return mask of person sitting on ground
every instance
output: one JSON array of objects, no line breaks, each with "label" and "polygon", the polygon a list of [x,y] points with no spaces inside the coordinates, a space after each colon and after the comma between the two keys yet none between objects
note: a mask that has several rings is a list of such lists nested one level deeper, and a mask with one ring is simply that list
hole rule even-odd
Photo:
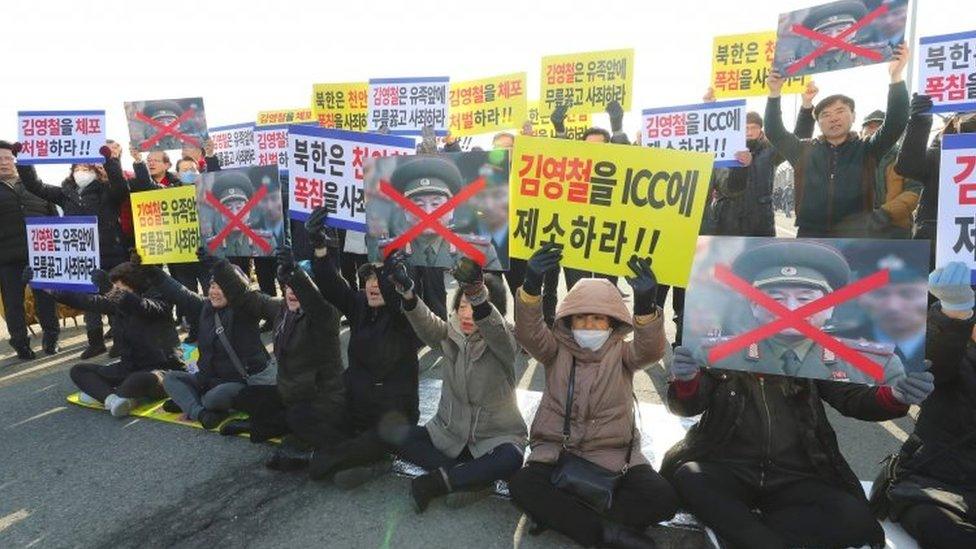
[{"label": "person sitting on ground", "polygon": [[[654,548],[654,541],[643,532],[648,526],[672,517],[677,510],[677,497],[668,483],[655,471],[641,451],[639,425],[635,417],[634,372],[662,359],[666,343],[661,310],[655,305],[656,279],[648,261],[633,256],[628,263],[635,276],[627,279],[634,291],[634,310],[631,316],[617,288],[605,279],[586,278],[578,282],[559,305],[552,330],[543,323],[539,291],[546,272],[559,268],[562,253],[560,248],[547,242],[529,258],[525,282],[515,301],[515,336],[519,343],[545,368],[546,385],[531,428],[529,464],[514,475],[508,484],[513,500],[539,528],[553,528],[583,545],[625,548]],[[581,488],[581,484],[595,488],[572,470],[600,471],[600,478],[615,478],[613,485],[596,490]],[[633,330],[633,341],[623,340]]]},{"label": "person sitting on ground", "polygon": [[216,260],[201,248],[198,254],[200,260],[213,274],[206,298],[191,291],[157,267],[148,268],[151,282],[166,299],[199,319],[198,360],[196,373],[171,371],[164,377],[163,385],[176,408],[169,406],[167,411],[182,411],[188,419],[199,421],[206,430],[219,426],[227,417],[234,397],[247,385],[274,385],[276,370],[274,362],[261,341],[258,326],[259,319],[247,310],[230,305],[222,287],[235,279],[247,285],[247,280],[239,268],[222,259]]},{"label": "person sitting on ground", "polygon": [[518,347],[504,317],[506,306],[506,291],[500,278],[483,272],[480,266],[464,256],[451,273],[459,283],[447,322],[432,313],[418,296],[413,293],[413,282],[404,263],[399,262],[391,275],[392,280],[403,299],[403,310],[418,336],[431,348],[441,350],[447,359],[443,370],[440,402],[435,417],[422,427],[413,426],[399,446],[400,457],[424,468],[429,472],[412,480],[411,493],[416,512],[423,512],[434,498],[447,495],[445,502],[450,508],[467,505],[488,494],[496,480],[506,480],[522,466],[527,430],[518,406],[515,390],[518,382],[515,369]]},{"label": "person sitting on ground", "polygon": [[[92,279],[104,295],[51,290],[47,291],[55,300],[76,309],[115,316],[114,341],[120,352],[120,360],[104,365],[81,362],[72,367],[69,374],[76,386],[82,391],[81,402],[85,404],[101,403],[116,417],[126,417],[138,403],[139,399],[162,399],[165,395],[162,385],[163,374],[168,371],[180,371],[184,369],[179,341],[172,315],[172,304],[151,289],[147,278],[136,256],[133,261],[121,263],[107,273],[101,269],[93,272]],[[30,280],[34,274],[28,266],[25,270],[25,279]]]},{"label": "person sitting on ground", "polygon": [[306,229],[316,257],[313,266],[315,281],[324,297],[349,320],[348,366],[343,375],[346,387],[349,439],[329,448],[320,448],[282,464],[287,467],[309,464],[309,476],[316,480],[332,480],[342,489],[354,488],[390,470],[392,463],[391,454],[397,449],[380,433],[404,425],[415,425],[419,417],[418,380],[419,372],[418,351],[421,344],[400,307],[400,298],[387,278],[390,266],[364,265],[359,272],[361,290],[353,290],[338,272],[338,239],[334,230],[325,226],[328,216],[326,207],[313,210],[306,222]]}]

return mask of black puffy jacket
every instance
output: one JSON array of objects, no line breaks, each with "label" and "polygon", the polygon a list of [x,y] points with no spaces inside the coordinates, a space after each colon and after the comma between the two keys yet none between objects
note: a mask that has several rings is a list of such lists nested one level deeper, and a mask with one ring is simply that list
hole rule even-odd
[{"label": "black puffy jacket", "polygon": [[19,179],[11,185],[0,181],[0,264],[24,263],[28,260],[25,217],[57,216],[57,212],[53,204],[28,191]]}]

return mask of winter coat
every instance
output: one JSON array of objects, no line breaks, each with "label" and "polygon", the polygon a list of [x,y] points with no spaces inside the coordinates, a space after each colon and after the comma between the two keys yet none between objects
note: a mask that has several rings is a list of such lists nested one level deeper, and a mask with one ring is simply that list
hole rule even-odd
[{"label": "winter coat", "polygon": [[938,214],[938,201],[940,181],[941,141],[937,139],[932,146],[928,146],[929,138],[932,125],[932,115],[927,116],[917,116],[910,118],[895,164],[895,170],[899,175],[921,182],[922,190],[915,218],[915,238],[935,240]]},{"label": "winter coat", "polygon": [[107,269],[127,260],[128,252],[123,242],[123,235],[119,219],[121,205],[129,196],[119,159],[111,158],[105,161],[104,166],[108,178],[107,182],[93,181],[83,189],[70,177],[66,178],[60,186],[48,185],[40,181],[33,166],[27,165],[18,165],[18,172],[25,187],[32,193],[61,207],[65,216],[96,216],[98,221],[99,250],[102,268]]},{"label": "winter coat", "polygon": [[475,308],[476,332],[467,336],[462,333],[457,313],[451,312],[446,322],[439,318],[417,297],[411,310],[409,301],[404,303],[404,312],[420,339],[432,349],[440,349],[446,360],[439,404],[436,415],[425,425],[433,443],[445,456],[458,456],[466,446],[476,459],[500,445],[508,442],[523,450],[526,443],[527,429],[518,406],[516,395],[517,379],[514,365],[518,354],[518,348],[510,329],[497,309],[487,301]]},{"label": "winter coat", "polygon": [[19,179],[11,185],[0,181],[0,264],[24,263],[28,260],[27,245],[27,235],[25,217],[57,216],[57,212],[53,204],[27,190],[25,186]]},{"label": "winter coat", "polygon": [[779,98],[768,98],[765,116],[765,128],[767,136],[776,149],[794,167],[794,183],[796,199],[797,226],[808,234],[817,234],[835,236],[864,236],[868,220],[874,209],[875,174],[881,159],[896,143],[905,129],[908,119],[908,94],[906,85],[902,82],[890,85],[888,95],[887,118],[879,130],[871,137],[863,140],[853,131],[841,145],[832,145],[821,136],[812,140],[802,140],[787,132],[783,125]]},{"label": "winter coat", "polygon": [[[575,385],[567,450],[609,470],[618,471],[623,469],[629,446],[633,444],[629,465],[647,464],[641,449],[639,426],[635,426],[633,387],[634,372],[659,360],[663,356],[666,343],[662,315],[659,309],[652,315],[633,317],[627,309],[617,288],[605,279],[583,279],[574,286],[559,305],[553,327],[549,329],[543,321],[541,297],[528,295],[520,288],[515,299],[516,338],[523,348],[545,368],[545,389],[530,431],[530,461],[552,463],[556,461],[563,446],[563,429],[571,368],[576,363]],[[606,343],[596,351],[580,347],[574,339],[569,323],[573,315],[582,313],[605,314],[613,320],[612,332]],[[635,334],[632,341],[623,340],[632,330]]]}]

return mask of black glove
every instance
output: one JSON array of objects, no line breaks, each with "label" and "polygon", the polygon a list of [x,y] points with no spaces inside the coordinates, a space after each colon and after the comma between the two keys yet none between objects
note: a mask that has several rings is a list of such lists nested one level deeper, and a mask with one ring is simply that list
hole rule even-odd
[{"label": "black glove", "polygon": [[525,279],[522,288],[528,295],[537,296],[540,294],[545,274],[550,271],[558,268],[562,258],[562,247],[550,242],[545,242],[539,249],[534,252],[527,262]]},{"label": "black glove", "polygon": [[558,105],[550,115],[550,119],[556,134],[565,134],[565,120],[569,106],[570,105]]},{"label": "black glove", "polygon": [[94,269],[91,274],[91,279],[97,288],[100,294],[104,294],[111,290],[113,286],[111,282],[108,274],[105,270],[99,269]]},{"label": "black glove", "polygon": [[277,278],[282,281],[287,281],[290,277],[296,267],[295,259],[291,247],[287,245],[283,244],[276,249],[275,256],[277,260]]},{"label": "black glove", "polygon": [[318,207],[312,211],[310,215],[305,222],[305,228],[313,249],[330,248],[337,248],[339,244],[338,236],[334,228],[329,227],[325,224],[328,218],[328,212],[326,207]]},{"label": "black glove", "polygon": [[465,295],[470,296],[479,293],[484,285],[484,272],[481,266],[473,260],[465,256],[461,256],[456,262],[451,272],[452,275],[458,283],[459,287]]},{"label": "black glove", "polygon": [[622,132],[624,111],[620,103],[616,100],[611,100],[606,107],[606,111],[610,119],[612,133]]},{"label": "black glove", "polygon": [[879,208],[874,210],[868,220],[868,232],[869,236],[876,236],[884,233],[892,226],[892,219],[890,214],[882,208]]},{"label": "black glove", "polygon": [[651,258],[642,259],[633,254],[628,262],[628,267],[636,274],[632,277],[626,277],[626,279],[633,289],[634,293],[634,316],[651,314],[655,310],[656,302],[657,280],[651,268]]},{"label": "black glove", "polygon": [[34,273],[32,268],[28,264],[24,269],[22,273],[22,283],[27,284],[33,280]]},{"label": "black glove", "polygon": [[385,259],[383,267],[383,273],[388,280],[393,284],[396,291],[402,295],[414,289],[414,283],[409,274],[407,266],[407,258],[405,253],[401,250],[396,250]]},{"label": "black glove", "polygon": [[923,94],[918,94],[914,94],[910,104],[910,117],[917,117],[925,115],[931,115],[930,111],[934,105],[930,96]]}]

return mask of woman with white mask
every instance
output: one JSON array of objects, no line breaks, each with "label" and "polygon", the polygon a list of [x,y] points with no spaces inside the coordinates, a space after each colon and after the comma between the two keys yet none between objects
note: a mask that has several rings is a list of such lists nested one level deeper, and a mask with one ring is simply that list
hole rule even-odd
[{"label": "woman with white mask", "polygon": [[[69,176],[58,186],[46,184],[39,180],[33,166],[19,164],[17,168],[24,185],[32,193],[59,206],[65,216],[97,216],[98,222],[100,269],[107,271],[128,260],[128,251],[124,242],[119,218],[121,205],[128,197],[128,190],[119,157],[122,148],[111,148],[105,144],[99,151],[105,159],[104,165],[84,164],[73,164]],[[95,311],[86,311],[84,317],[88,339],[88,347],[81,353],[81,359],[86,360],[106,351],[102,327],[101,313]]]},{"label": "woman with white mask", "polygon": [[[653,540],[643,532],[649,526],[672,517],[678,506],[677,496],[667,481],[656,472],[641,452],[640,431],[634,412],[633,374],[662,358],[666,343],[661,311],[655,304],[657,283],[648,260],[633,256],[628,263],[635,276],[627,278],[635,296],[632,316],[616,286],[606,279],[588,278],[578,281],[560,303],[551,330],[543,320],[540,290],[545,274],[560,267],[562,248],[546,243],[528,259],[525,282],[515,297],[515,338],[545,369],[546,387],[530,430],[530,452],[527,465],[512,477],[508,486],[515,502],[539,528],[551,528],[586,546],[633,548],[654,547]],[[623,339],[633,331],[633,340]]]}]

